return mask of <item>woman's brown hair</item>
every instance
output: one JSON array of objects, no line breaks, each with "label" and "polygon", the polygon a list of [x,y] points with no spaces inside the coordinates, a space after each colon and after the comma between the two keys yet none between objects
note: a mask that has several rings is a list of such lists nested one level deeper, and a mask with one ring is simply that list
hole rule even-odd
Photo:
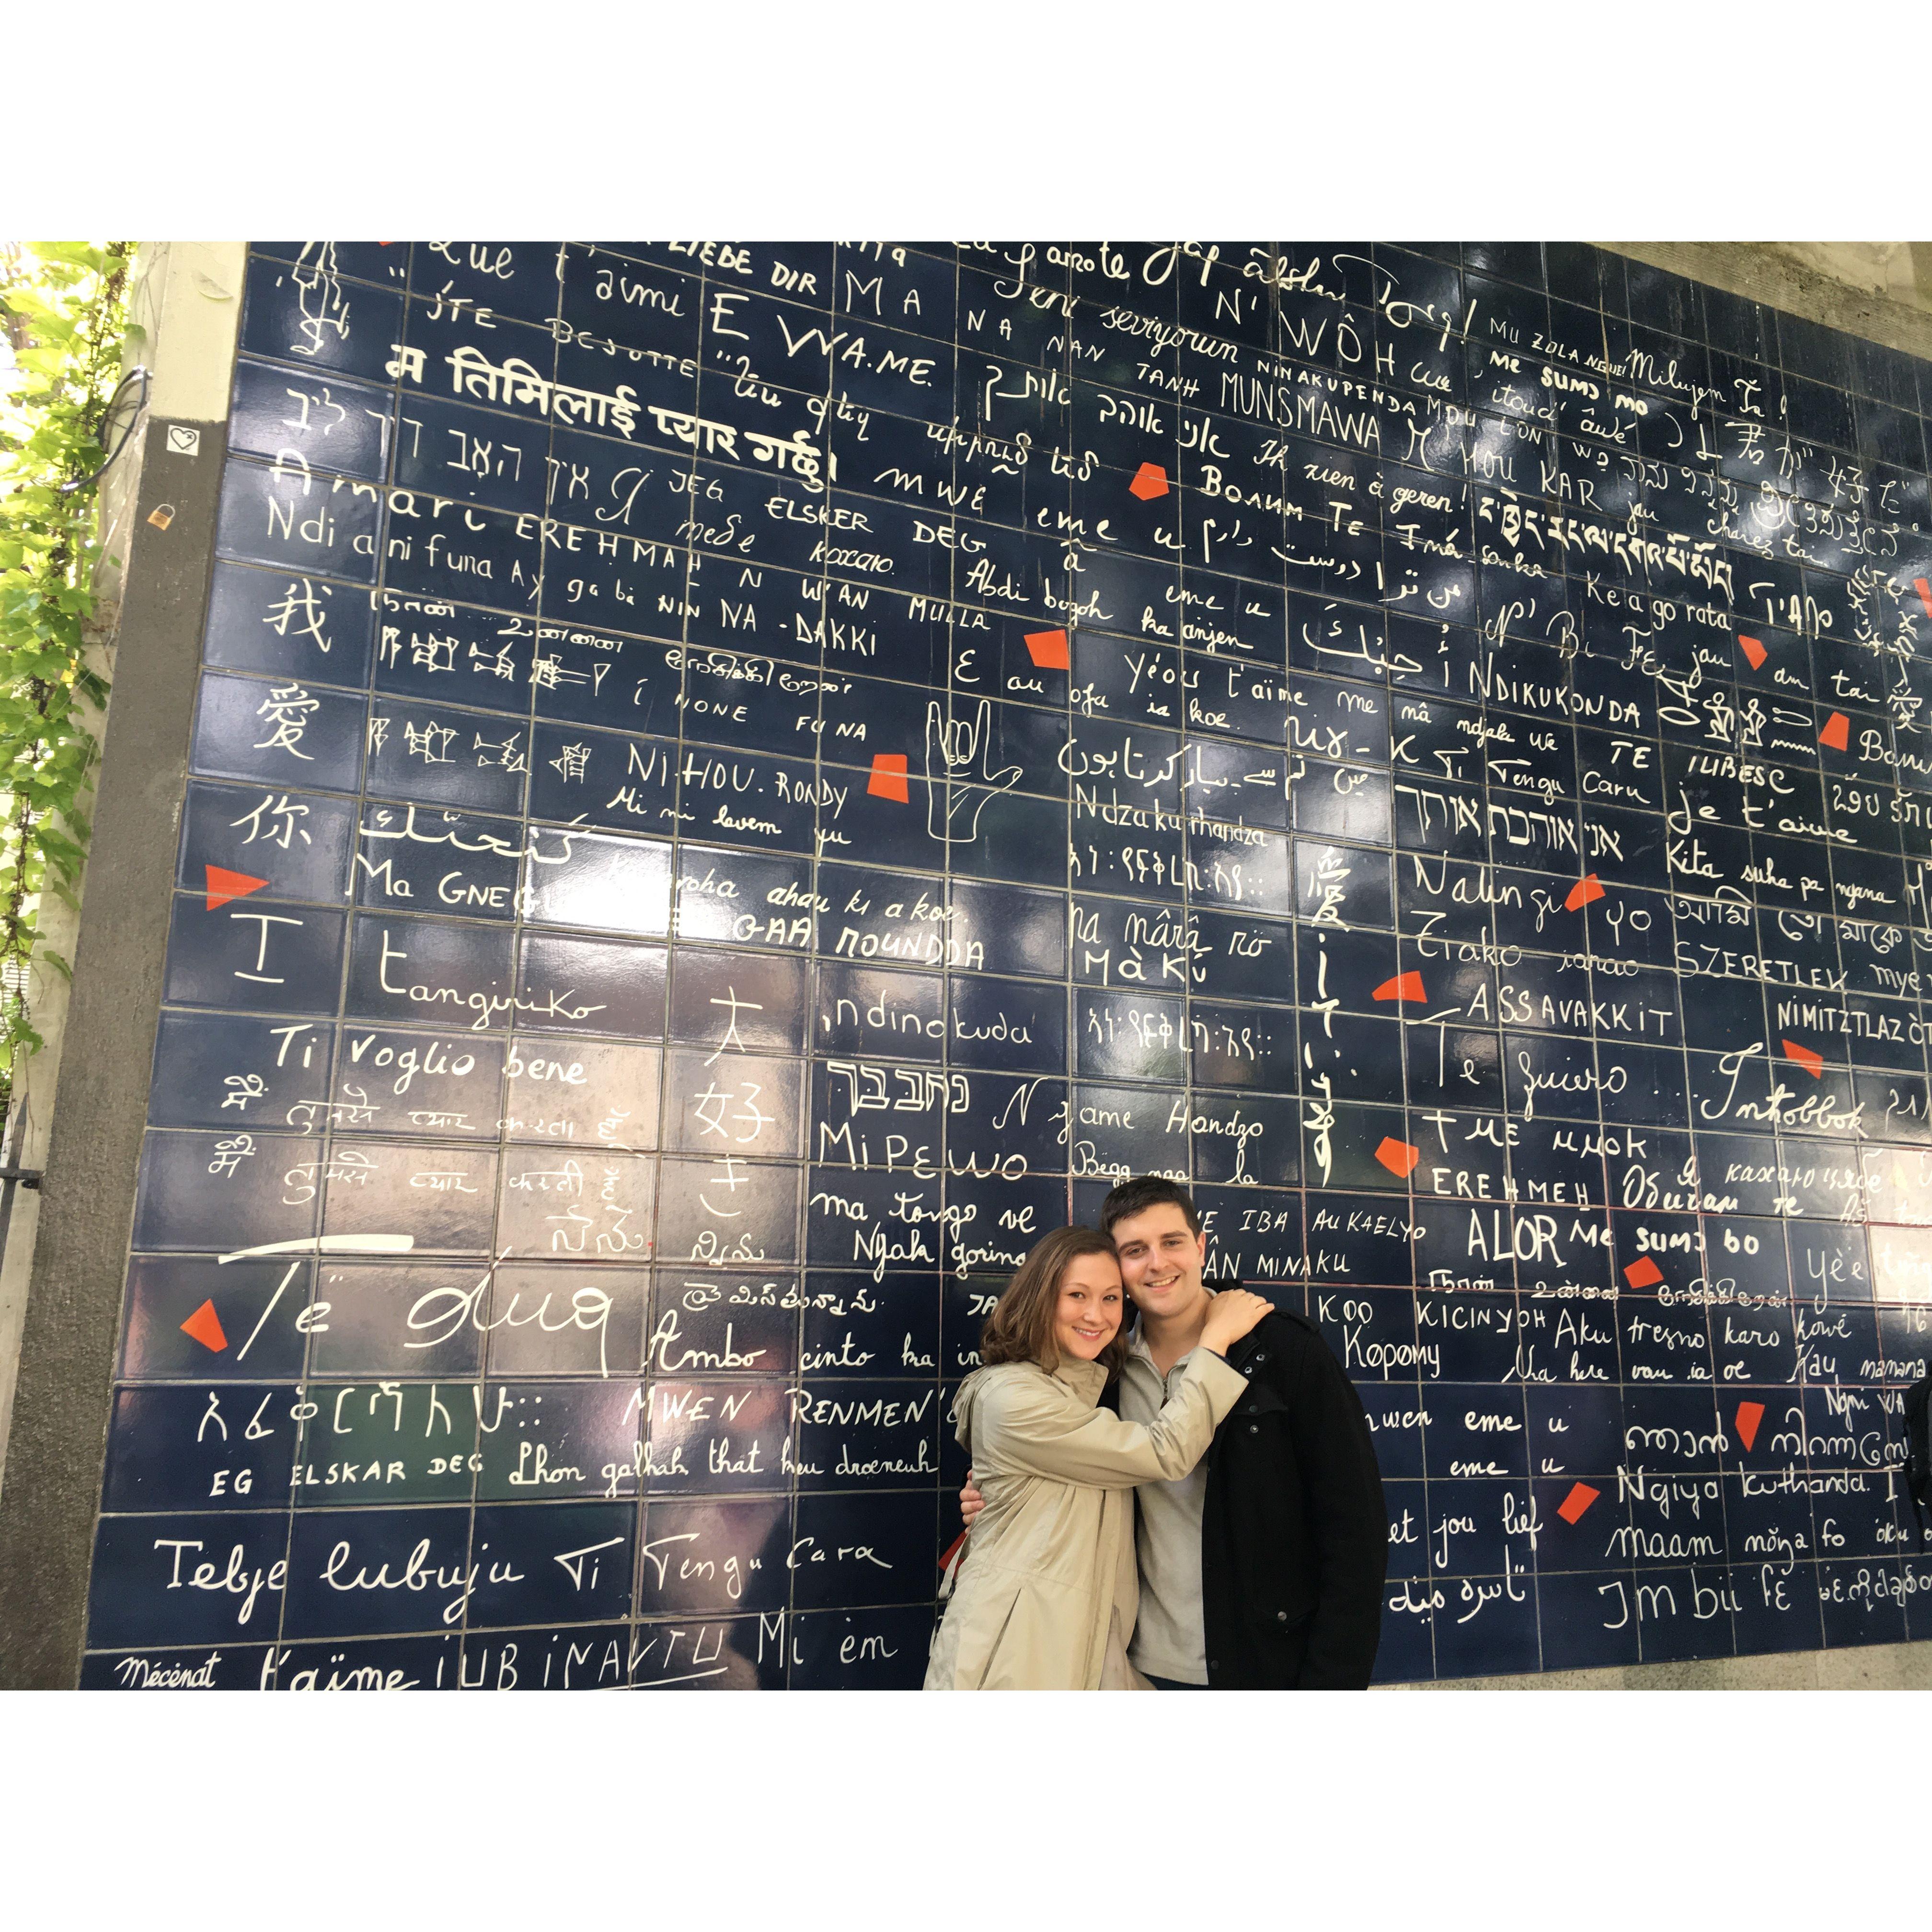
[{"label": "woman's brown hair", "polygon": [[[1084,1254],[1102,1254],[1114,1258],[1115,1248],[1111,1237],[1097,1229],[1072,1226],[1050,1233],[1028,1254],[993,1308],[982,1332],[979,1355],[982,1366],[1019,1360],[1034,1362],[1052,1372],[1060,1364],[1054,1333],[1060,1279],[1069,1264]],[[1110,1380],[1118,1373],[1127,1356],[1125,1289],[1122,1289],[1122,1326],[1096,1359],[1106,1368]]]}]

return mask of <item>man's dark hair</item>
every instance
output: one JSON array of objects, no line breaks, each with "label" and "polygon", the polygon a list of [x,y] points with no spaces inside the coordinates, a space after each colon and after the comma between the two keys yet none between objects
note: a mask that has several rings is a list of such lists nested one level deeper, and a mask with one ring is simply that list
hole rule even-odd
[{"label": "man's dark hair", "polygon": [[1117,1222],[1140,1214],[1156,1204],[1172,1204],[1181,1209],[1190,1232],[1198,1236],[1202,1232],[1203,1225],[1188,1189],[1169,1178],[1153,1175],[1135,1176],[1114,1187],[1105,1198],[1100,1211],[1100,1228],[1110,1234]]}]

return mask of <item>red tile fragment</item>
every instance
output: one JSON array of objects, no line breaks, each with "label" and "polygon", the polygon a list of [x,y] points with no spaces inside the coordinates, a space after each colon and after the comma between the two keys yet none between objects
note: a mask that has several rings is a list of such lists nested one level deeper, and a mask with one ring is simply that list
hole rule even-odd
[{"label": "red tile fragment", "polygon": [[1926,608],[1929,616],[1932,616],[1932,585],[1929,585],[1927,578],[1914,579],[1914,586]]},{"label": "red tile fragment", "polygon": [[1587,1484],[1578,1480],[1574,1485],[1562,1504],[1558,1505],[1557,1513],[1563,1520],[1574,1526],[1599,1497],[1600,1491]]},{"label": "red tile fragment", "polygon": [[1846,714],[1834,711],[1818,735],[1818,742],[1841,752],[1847,751],[1849,742],[1849,720]]},{"label": "red tile fragment", "polygon": [[1624,1273],[1627,1283],[1633,1289],[1645,1288],[1658,1283],[1664,1278],[1654,1261],[1648,1256],[1643,1256],[1624,1269]]},{"label": "red tile fragment", "polygon": [[212,1300],[206,1300],[180,1325],[182,1330],[214,1353],[224,1352],[228,1346],[226,1337]]},{"label": "red tile fragment", "polygon": [[1142,463],[1129,486],[1130,494],[1144,501],[1168,494],[1169,484],[1163,466],[1150,463]]},{"label": "red tile fragment", "polygon": [[1371,997],[1374,1000],[1399,1002],[1405,1000],[1426,1003],[1426,997],[1420,971],[1410,970],[1387,980],[1375,989]]},{"label": "red tile fragment", "polygon": [[868,794],[904,803],[909,802],[908,760],[904,754],[877,754],[873,758],[867,788]]},{"label": "red tile fragment", "polygon": [[232,900],[245,896],[268,885],[268,880],[209,864],[206,866],[206,909],[212,910]]},{"label": "red tile fragment", "polygon": [[1786,1057],[1816,1079],[1821,1078],[1825,1063],[1821,1055],[1802,1044],[1785,1038],[1780,1042]]},{"label": "red tile fragment", "polygon": [[1376,1159],[1390,1172],[1405,1179],[1412,1173],[1420,1159],[1420,1150],[1411,1144],[1385,1136],[1376,1150]]},{"label": "red tile fragment", "polygon": [[1738,633],[1737,640],[1740,650],[1754,670],[1762,668],[1768,657],[1768,652],[1760,640],[1756,638]]},{"label": "red tile fragment", "polygon": [[1024,634],[1024,641],[1035,668],[1066,670],[1071,668],[1067,634],[1063,628]]},{"label": "red tile fragment", "polygon": [[1605,892],[1597,876],[1592,873],[1580,880],[1570,890],[1564,902],[1565,910],[1574,911],[1604,897]]},{"label": "red tile fragment", "polygon": [[1747,1452],[1754,1448],[1756,1436],[1765,1413],[1765,1406],[1761,1402],[1747,1401],[1739,1403],[1736,1418],[1736,1426],[1740,1438]]}]

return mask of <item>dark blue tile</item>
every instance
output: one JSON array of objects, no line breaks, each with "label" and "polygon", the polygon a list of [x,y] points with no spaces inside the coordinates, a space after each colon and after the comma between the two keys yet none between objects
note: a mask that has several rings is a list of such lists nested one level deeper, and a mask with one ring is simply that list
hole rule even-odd
[{"label": "dark blue tile", "polygon": [[310,1382],[293,1412],[302,1422],[293,1478],[298,1508],[340,1508],[359,1503],[463,1502],[471,1496],[479,1405],[476,1390],[442,1390],[433,1383],[324,1384]]},{"label": "dark blue tile", "polygon": [[1852,1646],[1904,1642],[1906,1635],[1904,1569],[1900,1558],[1892,1557],[1867,1562],[1821,1561],[1816,1567],[1817,1588],[1826,1647],[1837,1648]]},{"label": "dark blue tile", "polygon": [[1534,1578],[1517,1570],[1509,1574],[1440,1579],[1434,1587],[1448,1600],[1434,1614],[1436,1673],[1439,1678],[1521,1673],[1542,1668],[1538,1621],[1538,1586]]},{"label": "dark blue tile", "polygon": [[411,293],[464,304],[479,321],[494,314],[541,322],[556,314],[562,266],[560,244],[537,242],[439,242],[414,244],[410,267]]},{"label": "dark blue tile", "polygon": [[432,1635],[460,1627],[482,1574],[471,1565],[470,1511],[466,1507],[321,1511],[297,1514],[288,1543],[287,1586],[281,1630],[286,1640],[420,1632]]},{"label": "dark blue tile", "polygon": [[582,1618],[585,1620],[625,1616],[632,1607],[638,1513],[634,1504],[580,1503],[478,1507],[470,1554],[477,1572],[468,1618],[472,1628]]},{"label": "dark blue tile", "polygon": [[947,1038],[949,1055],[953,1064],[964,1067],[1060,1073],[1067,1070],[1066,1004],[1061,989],[1032,982],[989,978],[955,980],[950,988]]},{"label": "dark blue tile", "polygon": [[273,1012],[326,1014],[335,1005],[340,986],[346,915],[338,910],[288,905],[251,895],[239,904],[208,904],[220,882],[218,877],[206,894],[176,894],[170,922],[164,998],[181,1004],[255,1009]]},{"label": "dark blue tile", "polygon": [[368,684],[375,621],[368,592],[359,586],[225,562],[217,563],[203,647],[204,661],[212,668],[263,673],[284,679],[360,688]]},{"label": "dark blue tile", "polygon": [[771,1382],[653,1379],[647,1388],[647,1487],[651,1496],[770,1492],[788,1489],[794,1470],[790,1400],[784,1388]]},{"label": "dark blue tile", "polygon": [[[940,1418],[936,1382],[929,1377],[922,1385],[828,1379],[811,1384],[796,1398],[796,1453],[802,1474],[811,1471],[814,1485],[825,1489],[879,1489],[931,1484],[938,1479]],[[879,1568],[883,1560],[874,1549],[872,1557],[838,1559]],[[845,1575],[874,1583],[864,1571],[854,1567]],[[801,1502],[801,1532],[808,1514]]]},{"label": "dark blue tile", "polygon": [[440,1020],[470,1033],[505,1030],[518,1007],[510,983],[512,938],[508,932],[490,926],[364,913],[352,921],[344,1011],[359,1018],[419,1024]]},{"label": "dark blue tile", "polygon": [[653,1502],[647,1507],[640,1555],[638,1607],[640,1616],[724,1614],[736,1611],[782,1612],[785,1606],[795,1542],[790,1530],[791,1504],[783,1497],[718,1502]]},{"label": "dark blue tile", "polygon": [[279,1514],[104,1516],[94,1538],[87,1641],[90,1649],[242,1642],[272,1635],[286,1579],[287,1516]]},{"label": "dark blue tile", "polygon": [[[248,264],[241,339],[243,350],[282,362],[382,382],[401,335],[401,292],[346,279],[334,244],[309,244],[320,251],[288,261],[257,256]],[[388,266],[358,262],[358,266]]]},{"label": "dark blue tile", "polygon": [[202,1384],[250,1378],[290,1381],[302,1372],[307,1348],[305,1317],[312,1302],[312,1264],[300,1257],[246,1260],[223,1266],[215,1261],[159,1256],[136,1256],[129,1266],[124,1303],[120,1374],[130,1380],[184,1380]]},{"label": "dark blue tile", "polygon": [[786,1674],[786,1638],[783,1613],[771,1616],[703,1619],[691,1618],[640,1622],[633,1630],[628,1661],[628,1682],[634,1688],[644,1690],[752,1690],[783,1688]]},{"label": "dark blue tile", "polygon": [[384,286],[402,286],[407,280],[410,247],[406,242],[252,242],[250,253],[296,266]]},{"label": "dark blue tile", "polygon": [[667,962],[664,949],[619,940],[578,938],[554,933],[531,932],[524,934],[519,946],[517,1006],[519,1024],[536,1030],[593,1032],[650,1040],[663,1037]]},{"label": "dark blue tile", "polygon": [[138,1652],[92,1652],[83,1658],[79,1688],[83,1690],[257,1690],[272,1678],[272,1646],[221,1645],[180,1650]]},{"label": "dark blue tile", "polygon": [[389,492],[382,551],[385,583],[392,590],[436,600],[463,599],[510,612],[534,613],[545,562],[541,519],[405,490]]},{"label": "dark blue tile", "polygon": [[262,1135],[238,1127],[230,1132],[153,1132],[146,1138],[136,1197],[134,1240],[136,1248],[226,1252],[262,1244],[301,1240],[316,1232],[317,1208],[314,1190],[299,1172],[314,1157],[314,1144],[287,1135]]},{"label": "dark blue tile", "polygon": [[270,1653],[268,1676],[254,1688],[290,1691],[448,1690],[458,1688],[459,1640],[451,1635],[398,1639],[362,1639],[340,1642],[297,1643],[276,1646]]},{"label": "dark blue tile", "polygon": [[317,375],[312,376],[243,358],[236,364],[229,430],[230,448],[320,472],[335,472],[380,482],[386,470],[393,400],[388,391]]},{"label": "dark blue tile", "polygon": [[203,676],[197,704],[190,767],[198,775],[259,782],[274,786],[353,790],[359,785],[365,708],[361,698],[288,682],[272,682],[212,673]]},{"label": "dark blue tile", "polygon": [[790,1687],[795,1689],[914,1690],[923,1680],[936,1614],[932,1607],[914,1606],[900,1609],[810,1611],[794,1614],[791,1622]]},{"label": "dark blue tile", "polygon": [[148,1118],[152,1126],[224,1128],[253,1123],[300,1130],[303,1118],[290,1113],[325,1091],[334,1030],[328,1024],[288,1023],[268,1017],[164,1012],[159,1020]]},{"label": "dark blue tile", "polygon": [[942,1296],[938,1284],[929,1276],[888,1274],[877,1282],[868,1274],[815,1272],[808,1275],[800,1366],[805,1377],[863,1376],[910,1381],[934,1378],[939,1372]]},{"label": "dark blue tile", "polygon": [[815,1267],[868,1269],[880,1282],[894,1269],[934,1270],[942,1264],[939,1225],[944,1218],[941,1184],[936,1172],[924,1175],[824,1166],[808,1170],[806,1258]]},{"label": "dark blue tile", "polygon": [[245,1383],[215,1390],[196,1387],[124,1389],[117,1392],[110,1420],[102,1508],[109,1512],[274,1509],[286,1504],[295,1426],[290,1416],[296,1392],[288,1388]]},{"label": "dark blue tile", "polygon": [[[273,898],[334,903],[347,896],[356,831],[355,808],[350,800],[320,795],[194,783],[188,787],[176,884],[206,897],[247,897],[264,890]],[[239,875],[223,884],[212,879],[211,872]]]},{"label": "dark blue tile", "polygon": [[498,1164],[494,1151],[472,1147],[436,1146],[412,1142],[361,1142],[344,1138],[332,1142],[326,1158],[313,1145],[288,1176],[291,1192],[300,1196],[312,1186],[324,1197],[323,1232],[329,1237],[409,1234],[418,1250],[482,1253],[490,1248]]}]

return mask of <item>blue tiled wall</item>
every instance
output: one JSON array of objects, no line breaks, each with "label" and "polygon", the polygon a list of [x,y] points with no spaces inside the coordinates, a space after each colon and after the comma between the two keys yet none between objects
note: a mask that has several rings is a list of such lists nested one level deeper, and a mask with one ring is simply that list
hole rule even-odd
[{"label": "blue tiled wall", "polygon": [[1211,1221],[1211,1267],[1316,1318],[1369,1407],[1394,1526],[1378,1676],[1397,1680],[1854,1645],[1932,1634],[1932,1564],[1898,1488],[1900,1398],[1932,1332],[1932,1126],[1924,1054],[1932,617],[1923,363],[1579,245],[285,244],[253,250],[90,1605],[88,1684],[804,1687],[916,1684],[962,1468],[944,1415],[992,1294],[1033,1240],[1136,1170],[1191,1175]]}]

